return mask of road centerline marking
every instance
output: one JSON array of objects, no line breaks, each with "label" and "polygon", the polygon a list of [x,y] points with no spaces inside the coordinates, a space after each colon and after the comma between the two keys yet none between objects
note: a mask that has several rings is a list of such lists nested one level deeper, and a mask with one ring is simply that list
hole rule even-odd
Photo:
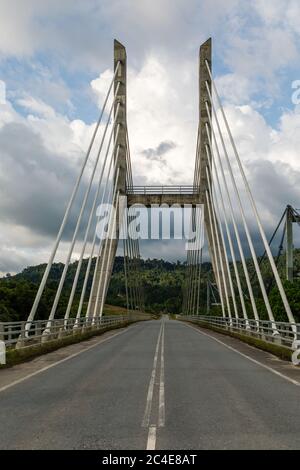
[{"label": "road centerline marking", "polygon": [[[146,450],[155,450],[156,445],[157,433],[158,428],[165,426],[165,398],[164,357],[165,331],[165,322],[163,318],[161,324],[157,341],[149,385],[148,389],[146,405],[145,411],[142,423],[142,427],[148,427],[148,432]],[[157,424],[151,423],[150,425],[150,420],[153,406],[154,392],[154,388],[156,385],[158,392],[158,407]],[[160,372],[158,377],[158,368],[159,358],[160,360]]]},{"label": "road centerline marking", "polygon": [[150,426],[149,429],[147,443],[146,450],[155,450],[156,446],[156,426]]},{"label": "road centerline marking", "polygon": [[165,323],[163,320],[163,327],[161,343],[161,358],[160,371],[159,392],[159,407],[158,426],[162,428],[165,424],[165,393],[164,372],[164,353],[165,331]]},{"label": "road centerline marking", "polygon": [[163,326],[163,321],[160,328],[156,346],[152,369],[151,374],[148,390],[146,402],[146,406],[142,423],[142,427],[148,427],[150,423],[150,419],[152,406],[154,387],[157,367],[160,342],[162,334]]}]

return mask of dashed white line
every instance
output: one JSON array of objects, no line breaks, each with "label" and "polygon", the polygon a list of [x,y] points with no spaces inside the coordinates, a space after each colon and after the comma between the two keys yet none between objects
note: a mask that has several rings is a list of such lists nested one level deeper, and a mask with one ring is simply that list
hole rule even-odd
[{"label": "dashed white line", "polygon": [[150,425],[148,434],[147,445],[146,450],[155,450],[156,444],[156,426],[151,426]]},{"label": "dashed white line", "polygon": [[165,424],[165,394],[164,373],[164,340],[165,324],[163,321],[163,327],[161,343],[161,356],[160,373],[159,394],[159,407],[158,426],[162,428]]},{"label": "dashed white line", "polygon": [[154,358],[152,371],[148,389],[145,412],[142,423],[143,428],[144,427],[148,427],[150,423],[150,419],[152,406],[153,397],[154,385],[156,373],[158,358],[159,346],[163,328],[163,322],[162,322],[158,337]]},{"label": "dashed white line", "polygon": [[[162,320],[155,351],[153,365],[147,396],[146,407],[142,424],[143,427],[149,427],[146,450],[155,450],[156,442],[157,428],[165,426],[165,393],[164,370],[164,344],[165,322]],[[152,405],[154,393],[155,377],[156,379],[159,354],[159,349],[161,346],[160,357],[160,371],[158,389],[158,419],[157,424],[150,424]]]},{"label": "dashed white line", "polygon": [[258,361],[228,345],[220,340],[206,333],[205,333],[190,325],[185,323],[182,323],[186,326],[192,329],[198,333],[198,334],[206,336],[221,344],[227,348],[228,349],[236,353],[254,363],[260,366],[274,374],[293,384],[297,386],[300,386],[300,382],[297,381],[287,376],[268,366]]}]

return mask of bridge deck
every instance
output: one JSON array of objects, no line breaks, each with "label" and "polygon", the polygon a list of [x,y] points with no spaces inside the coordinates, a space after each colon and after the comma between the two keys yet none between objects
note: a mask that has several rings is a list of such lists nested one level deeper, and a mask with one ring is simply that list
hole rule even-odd
[{"label": "bridge deck", "polygon": [[[89,349],[76,356],[55,365],[52,360],[58,361],[66,356],[65,350],[52,353],[28,363],[0,372],[0,422],[5,424],[4,432],[0,433],[0,449],[146,449],[147,443],[159,449],[293,449],[300,447],[300,422],[299,387],[263,367],[270,366],[287,376],[290,371],[288,364],[279,361],[274,362],[269,354],[251,348],[232,338],[221,337],[222,341],[237,350],[229,349],[211,336],[176,321],[164,320],[164,328],[161,321],[153,321],[137,324],[106,339],[95,339],[88,343]],[[18,379],[46,366],[46,370],[1,391],[1,386]],[[290,366],[294,373],[294,379],[300,381],[300,371]],[[245,353],[263,364],[255,363],[240,353]],[[72,345],[72,353],[83,345]],[[155,380],[151,383],[151,375],[153,371]],[[152,434],[148,431],[153,424]]]},{"label": "bridge deck", "polygon": [[176,205],[174,204],[182,206],[189,205],[195,206],[200,203],[200,192],[198,187],[192,186],[134,186],[126,188],[127,200],[127,205],[129,207],[135,204],[140,204],[150,208],[153,205],[160,205],[165,204],[169,206]]}]

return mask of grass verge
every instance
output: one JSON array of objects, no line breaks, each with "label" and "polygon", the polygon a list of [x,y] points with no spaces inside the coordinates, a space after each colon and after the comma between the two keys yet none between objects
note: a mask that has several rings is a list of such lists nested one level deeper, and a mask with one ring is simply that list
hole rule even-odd
[{"label": "grass verge", "polygon": [[171,313],[168,314],[170,320],[176,320],[176,315]]},{"label": "grass verge", "polygon": [[268,352],[278,357],[283,360],[291,361],[291,357],[293,352],[288,348],[277,344],[273,344],[254,337],[228,330],[213,326],[206,322],[199,323],[191,321],[181,320],[187,323],[192,323],[200,327],[205,329],[214,331],[223,335],[232,337],[257,348],[264,351]]}]

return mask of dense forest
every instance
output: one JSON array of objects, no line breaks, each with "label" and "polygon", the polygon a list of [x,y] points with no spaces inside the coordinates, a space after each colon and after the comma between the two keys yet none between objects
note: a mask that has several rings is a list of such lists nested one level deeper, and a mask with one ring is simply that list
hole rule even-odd
[{"label": "dense forest", "polygon": [[[157,259],[141,260],[140,274],[144,290],[146,311],[157,313],[162,312],[173,313],[180,313],[182,307],[184,282],[186,273],[186,264],[179,262],[173,263]],[[0,321],[11,321],[26,320],[45,269],[45,264],[26,268],[20,273],[13,276],[8,274],[0,279]],[[124,269],[124,261],[122,257],[116,257],[115,264],[107,298],[107,304],[123,307],[126,307],[126,295]],[[43,319],[48,317],[62,271],[64,266],[61,262],[53,265],[39,308],[37,318]],[[296,320],[300,323],[300,280],[297,275],[300,271],[300,250],[295,250],[295,272],[296,278],[294,283],[283,282]],[[278,291],[274,284],[268,264],[264,262],[261,266],[265,283],[268,289],[271,303],[276,319],[285,321],[286,317]],[[70,265],[62,294],[57,311],[57,318],[64,316],[77,265],[77,261]],[[206,313],[206,287],[208,278],[213,281],[211,263],[204,263],[202,267],[200,304],[201,312]],[[85,260],[82,268],[72,309],[72,316],[76,314],[80,293],[83,283],[87,261]],[[267,318],[258,283],[253,277],[252,283],[256,298],[257,305],[262,318]],[[281,277],[284,278],[285,266],[285,257],[283,254],[279,261],[279,269]],[[216,315],[220,314],[220,308],[214,307],[210,309],[211,314]],[[250,273],[255,272],[252,263],[248,260],[248,268]],[[91,287],[92,278],[91,274],[88,284],[86,300]],[[247,299],[247,309],[251,318],[251,306]],[[239,269],[242,273],[242,268],[239,262]],[[87,301],[83,307],[86,309]],[[243,289],[246,293],[246,285]]]},{"label": "dense forest", "polygon": [[[182,301],[182,287],[185,274],[185,265],[181,263],[172,263],[161,260],[141,260],[141,274],[144,286],[146,310],[154,313],[165,311],[175,313],[180,312]],[[0,321],[11,321],[25,320],[30,310],[39,284],[43,275],[46,266],[44,264],[26,268],[19,274],[12,276],[8,274],[0,280]],[[107,297],[107,304],[126,307],[126,294],[123,257],[116,257],[112,276]],[[61,263],[56,263],[51,269],[46,288],[41,300],[37,318],[42,319],[46,318],[49,314],[61,274],[65,265]],[[57,311],[57,317],[62,317],[65,312],[77,266],[77,262],[70,265]],[[76,314],[88,260],[84,260],[72,309],[72,315]],[[87,287],[86,301],[91,289],[94,259]],[[87,308],[87,300],[83,310]],[[209,263],[207,269],[211,268]]]}]

